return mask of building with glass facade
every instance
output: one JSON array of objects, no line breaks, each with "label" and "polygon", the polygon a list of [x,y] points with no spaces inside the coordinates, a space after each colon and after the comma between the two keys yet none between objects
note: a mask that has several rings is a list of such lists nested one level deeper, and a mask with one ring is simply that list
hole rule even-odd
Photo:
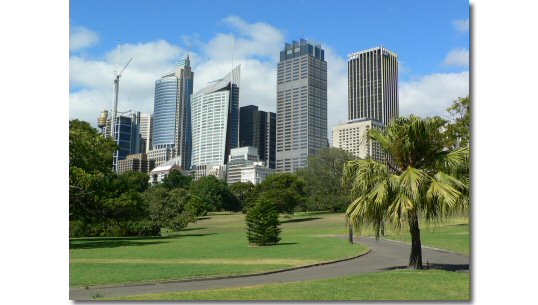
[{"label": "building with glass facade", "polygon": [[371,119],[379,121],[386,125],[394,118],[399,116],[398,73],[398,58],[397,54],[383,47],[377,47],[353,53],[348,55],[348,120],[365,119]]},{"label": "building with glass facade", "polygon": [[224,165],[227,161],[231,149],[238,147],[239,139],[239,94],[240,66],[238,66],[223,78],[214,82],[192,95],[191,102],[192,142],[192,165]]},{"label": "building with glass facade", "polygon": [[284,50],[280,52],[280,61],[277,67],[277,73],[276,154],[276,170],[290,172],[307,165],[308,156],[316,154],[319,150],[328,146],[327,133],[327,63],[324,58],[324,51],[319,44],[314,44],[301,38],[299,42],[286,43]]},{"label": "building with glass facade", "polygon": [[240,107],[240,113],[239,142],[241,147],[246,146],[252,146],[257,148],[260,161],[265,162],[266,166],[274,169],[276,165],[275,159],[276,155],[276,113],[271,112],[259,111],[257,106],[250,105],[248,106]]},{"label": "building with glass facade", "polygon": [[194,74],[191,70],[189,56],[179,62],[175,72],[165,75],[155,82],[155,90],[152,139],[152,149],[159,149],[168,148],[173,149],[173,157],[181,157],[181,167],[186,168],[190,168],[191,152],[191,120],[190,116],[191,112],[191,103],[190,99],[193,91],[193,84]]},{"label": "building with glass facade", "polygon": [[114,139],[120,148],[114,153],[113,162],[114,171],[118,172],[118,161],[126,159],[128,155],[140,153],[140,112],[137,112],[129,116],[123,115],[117,115],[114,127]]}]

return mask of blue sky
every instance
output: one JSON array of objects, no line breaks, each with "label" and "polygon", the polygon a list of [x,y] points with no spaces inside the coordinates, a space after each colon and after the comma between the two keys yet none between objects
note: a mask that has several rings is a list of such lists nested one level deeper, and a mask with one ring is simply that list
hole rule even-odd
[{"label": "blue sky", "polygon": [[442,1],[164,1],[72,1],[70,3],[70,117],[87,120],[94,124],[100,110],[111,107],[113,70],[116,63],[114,54],[118,41],[122,42],[119,64],[123,65],[132,55],[133,61],[123,74],[120,87],[120,110],[138,110],[152,113],[153,81],[174,68],[174,62],[190,51],[195,78],[195,91],[201,88],[209,81],[223,76],[231,66],[233,44],[234,64],[242,64],[241,105],[255,104],[266,110],[275,111],[276,79],[276,65],[278,53],[285,42],[303,37],[320,42],[327,51],[328,79],[329,135],[331,127],[347,118],[347,54],[382,45],[398,54],[400,66],[400,115],[445,115],[445,109],[453,99],[469,94],[469,4],[465,1],[448,0]]}]

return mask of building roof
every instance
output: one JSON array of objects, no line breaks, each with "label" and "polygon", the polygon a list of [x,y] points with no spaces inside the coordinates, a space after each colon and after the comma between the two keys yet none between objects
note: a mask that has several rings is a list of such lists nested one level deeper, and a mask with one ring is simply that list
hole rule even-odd
[{"label": "building roof", "polygon": [[203,88],[194,94],[195,95],[201,95],[210,93],[215,92],[221,90],[227,86],[231,83],[236,84],[238,84],[240,76],[240,65],[236,67],[228,74],[223,78],[218,80]]}]

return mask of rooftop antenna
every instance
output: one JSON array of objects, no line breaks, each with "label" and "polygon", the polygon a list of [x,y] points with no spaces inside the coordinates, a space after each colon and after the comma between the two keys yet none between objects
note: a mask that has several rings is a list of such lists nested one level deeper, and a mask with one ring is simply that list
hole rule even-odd
[{"label": "rooftop antenna", "polygon": [[231,69],[233,72],[234,63],[233,65],[234,57],[234,36],[232,36],[232,45],[231,60],[231,64],[232,64],[231,68],[233,69]]}]

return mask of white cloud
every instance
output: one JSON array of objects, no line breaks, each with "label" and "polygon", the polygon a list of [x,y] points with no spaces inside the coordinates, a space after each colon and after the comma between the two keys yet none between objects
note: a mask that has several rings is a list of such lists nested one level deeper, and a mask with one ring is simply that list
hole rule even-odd
[{"label": "white cloud", "polygon": [[464,33],[468,31],[469,31],[469,19],[458,19],[452,21],[452,24],[455,30],[460,33]]},{"label": "white cloud", "polygon": [[99,42],[99,37],[96,33],[91,31],[84,27],[70,27],[70,35],[69,44],[70,51],[77,51],[94,45]]},{"label": "white cloud", "polygon": [[[237,17],[227,17],[221,22],[232,29],[232,33],[219,33],[206,42],[200,41],[198,37],[185,37],[186,41],[193,41],[199,53],[190,51],[191,63],[194,73],[194,93],[206,86],[208,82],[221,78],[232,70],[232,36],[234,40],[234,66],[241,64],[240,105],[257,105],[263,111],[276,111],[276,69],[279,52],[285,42],[283,33],[278,29],[263,23],[248,23]],[[155,81],[175,68],[176,61],[186,56],[186,50],[176,45],[162,40],[136,44],[122,44],[121,49],[121,57],[117,63],[120,70],[130,57],[135,57],[123,74],[120,82],[119,111],[134,110],[149,113],[153,113],[154,85]],[[70,87],[75,91],[70,93],[70,118],[77,118],[88,121],[95,126],[100,110],[112,108],[113,75],[116,62],[116,50],[112,49],[104,54],[102,59],[87,59],[82,55],[70,56]],[[462,73],[431,74],[412,81],[400,83],[400,115],[444,115],[445,110],[456,97],[468,95],[469,89],[469,76],[467,71]],[[328,45],[323,45],[328,66],[328,136],[330,140],[331,129],[341,121],[347,120],[347,59],[339,56]]]},{"label": "white cloud", "polygon": [[464,48],[457,48],[459,49],[454,49],[449,52],[443,62],[443,66],[464,67],[468,67],[469,65],[469,50]]},{"label": "white cloud", "polygon": [[424,76],[412,81],[400,83],[399,93],[400,105],[400,116],[406,116],[412,114],[420,116],[434,116],[436,115],[447,118],[446,110],[456,98],[469,95],[469,72],[465,71],[460,73],[437,73]]},{"label": "white cloud", "polygon": [[[120,79],[120,88],[118,102],[118,111],[134,110],[149,113],[153,113],[154,84],[157,79],[168,72],[174,69],[176,61],[184,56],[186,52],[179,47],[170,44],[164,41],[156,41],[139,44],[122,44],[117,69],[121,70],[130,57],[134,57],[132,61],[123,73]],[[87,121],[94,125],[101,109],[112,109],[114,71],[116,67],[116,48],[108,52],[102,60],[92,60],[77,56],[70,56],[70,84],[76,91],[70,93],[70,118],[76,118]],[[191,53],[191,58],[197,58],[196,54]]]}]

